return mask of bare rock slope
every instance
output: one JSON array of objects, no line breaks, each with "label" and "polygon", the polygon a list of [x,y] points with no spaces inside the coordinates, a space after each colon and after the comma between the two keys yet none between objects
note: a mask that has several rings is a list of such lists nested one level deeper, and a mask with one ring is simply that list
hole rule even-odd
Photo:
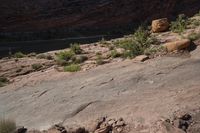
[{"label": "bare rock slope", "polygon": [[200,50],[198,46],[197,49],[191,53],[191,57],[163,57],[157,58],[141,63],[135,63],[131,60],[103,65],[86,72],[75,73],[63,76],[62,77],[39,83],[35,85],[26,85],[17,87],[12,84],[0,89],[0,112],[9,118],[16,119],[18,125],[23,125],[30,128],[45,129],[56,123],[62,123],[69,126],[78,125],[86,127],[90,126],[92,121],[100,117],[105,116],[112,118],[118,118],[122,117],[130,127],[130,131],[141,132],[148,132],[151,128],[158,120],[170,118],[177,112],[189,112],[193,110],[199,109],[200,97],[200,70],[199,72],[200,64]]}]

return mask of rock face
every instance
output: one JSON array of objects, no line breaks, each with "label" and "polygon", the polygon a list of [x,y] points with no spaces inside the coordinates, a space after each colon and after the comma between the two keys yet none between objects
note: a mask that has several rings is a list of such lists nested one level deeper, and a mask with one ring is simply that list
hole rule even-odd
[{"label": "rock face", "polygon": [[167,18],[162,18],[164,19],[159,19],[152,21],[152,32],[154,32],[154,33],[166,31],[169,27],[169,23]]},{"label": "rock face", "polygon": [[30,1],[22,0],[0,0],[1,3],[0,8],[0,31],[5,32],[12,31],[40,31],[50,29],[56,30],[60,28],[62,30],[67,32],[73,29],[81,29],[85,31],[85,29],[91,29],[89,30],[99,29],[103,30],[108,29],[113,29],[120,26],[125,27],[130,24],[142,22],[146,20],[156,19],[163,17],[172,17],[180,13],[186,13],[187,15],[191,15],[197,12],[200,8],[200,0],[161,0],[143,0],[138,2],[138,0],[74,0],[58,0],[60,1],[52,0],[34,0]]},{"label": "rock face", "polygon": [[177,50],[179,50],[189,47],[189,46],[191,43],[192,42],[188,39],[182,39],[182,40],[171,42],[165,44],[162,46],[166,47],[167,51],[170,52]]}]

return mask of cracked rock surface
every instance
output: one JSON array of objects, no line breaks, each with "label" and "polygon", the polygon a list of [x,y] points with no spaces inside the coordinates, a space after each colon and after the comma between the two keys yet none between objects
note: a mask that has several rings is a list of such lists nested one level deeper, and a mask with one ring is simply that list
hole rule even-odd
[{"label": "cracked rock surface", "polygon": [[[88,71],[75,73],[59,76],[55,79],[40,82],[40,83],[32,85],[27,85],[16,87],[11,84],[0,89],[0,113],[9,118],[15,119],[18,125],[22,125],[30,129],[34,128],[39,129],[46,129],[57,123],[61,123],[68,126],[79,125],[88,128],[91,122],[103,116],[106,116],[118,119],[122,117],[130,127],[130,130],[137,132],[147,132],[153,124],[160,119],[172,116],[174,112],[183,111],[199,108],[200,98],[200,69],[200,49],[198,46],[197,49],[190,53],[191,57],[160,57],[146,61],[141,63],[137,63],[131,60],[127,60],[122,62],[116,62],[97,67]],[[54,76],[50,72],[48,76]]]}]

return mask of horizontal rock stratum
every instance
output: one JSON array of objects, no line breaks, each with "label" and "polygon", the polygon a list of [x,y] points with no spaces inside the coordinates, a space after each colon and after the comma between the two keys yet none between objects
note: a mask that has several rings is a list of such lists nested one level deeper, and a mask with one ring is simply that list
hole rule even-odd
[{"label": "horizontal rock stratum", "polygon": [[30,1],[22,0],[0,0],[1,4],[0,5],[0,32],[11,31],[35,31],[46,30],[50,28],[74,28],[78,29],[81,28],[84,30],[85,28],[93,30],[98,28],[105,29],[110,29],[121,26],[124,27],[130,24],[142,22],[145,20],[149,20],[164,17],[173,17],[180,13],[184,13],[188,15],[191,15],[197,12],[200,8],[200,0],[161,0],[140,0],[142,1],[134,0],[58,0],[34,0]]}]

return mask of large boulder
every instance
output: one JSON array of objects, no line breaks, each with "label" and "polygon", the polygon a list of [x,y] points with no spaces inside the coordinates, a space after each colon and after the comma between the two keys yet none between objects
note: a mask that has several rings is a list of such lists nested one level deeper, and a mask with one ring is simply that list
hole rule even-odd
[{"label": "large boulder", "polygon": [[163,18],[161,19],[153,20],[152,23],[152,32],[156,33],[159,32],[163,32],[167,30],[168,30],[169,26],[169,23],[167,18]]},{"label": "large boulder", "polygon": [[169,52],[175,51],[176,50],[180,50],[186,48],[190,46],[191,42],[189,39],[184,39],[180,40],[172,42],[166,43],[163,45],[167,50]]}]

